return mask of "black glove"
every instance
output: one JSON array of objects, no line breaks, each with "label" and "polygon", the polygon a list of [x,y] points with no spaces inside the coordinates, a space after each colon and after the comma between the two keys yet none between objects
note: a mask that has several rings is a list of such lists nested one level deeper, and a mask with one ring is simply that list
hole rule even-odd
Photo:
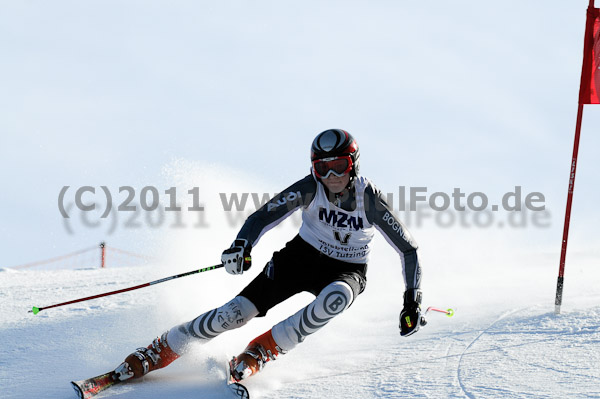
[{"label": "black glove", "polygon": [[244,239],[236,239],[232,245],[222,253],[221,260],[227,272],[231,274],[241,274],[251,267],[251,258],[250,253],[252,248],[248,241]]},{"label": "black glove", "polygon": [[408,336],[417,332],[422,323],[422,319],[420,306],[422,298],[422,294],[420,290],[416,289],[408,289],[404,294],[404,307],[400,314],[400,323],[399,327],[401,336]]}]

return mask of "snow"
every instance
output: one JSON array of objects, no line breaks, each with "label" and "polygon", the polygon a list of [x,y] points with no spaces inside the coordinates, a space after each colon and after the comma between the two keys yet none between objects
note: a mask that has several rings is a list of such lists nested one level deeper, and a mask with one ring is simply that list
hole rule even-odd
[{"label": "snow", "polygon": [[[600,296],[596,291],[600,275],[593,267],[567,269],[563,314],[553,314],[553,268],[533,264],[465,270],[425,267],[424,306],[453,307],[456,314],[451,318],[430,311],[428,325],[411,337],[399,337],[397,323],[402,287],[394,252],[383,249],[388,245],[380,238],[371,264],[368,287],[351,308],[293,351],[281,357],[247,383],[253,398],[315,398],[332,397],[355,398],[521,398],[600,397]],[[5,268],[0,271],[0,337],[0,397],[5,398],[75,398],[68,381],[87,378],[111,370],[136,347],[148,345],[152,339],[170,327],[226,300],[260,271],[258,265],[242,276],[229,276],[221,269],[125,293],[43,311],[34,316],[28,309],[139,284],[183,271],[159,265],[123,268],[37,271],[17,271]],[[264,319],[255,319],[245,327],[223,335],[203,346],[199,345],[169,367],[147,375],[143,380],[114,387],[99,396],[103,398],[224,398],[224,365],[227,358],[242,350],[248,341],[311,300],[307,293],[276,307]]]}]

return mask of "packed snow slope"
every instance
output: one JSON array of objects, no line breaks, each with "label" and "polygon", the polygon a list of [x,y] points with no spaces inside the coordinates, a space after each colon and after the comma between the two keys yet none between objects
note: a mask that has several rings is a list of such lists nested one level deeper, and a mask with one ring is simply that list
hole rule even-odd
[{"label": "packed snow slope", "polygon": [[[368,288],[350,309],[293,351],[278,359],[247,384],[254,398],[525,398],[600,397],[600,296],[597,291],[599,272],[590,268],[572,271],[567,282],[563,314],[553,315],[553,275],[545,264],[508,271],[499,268],[465,272],[427,267],[427,282],[424,286],[424,306],[454,307],[456,313],[452,319],[440,314],[429,314],[429,324],[412,337],[399,337],[397,324],[403,286],[394,253],[384,252],[371,263]],[[37,316],[27,312],[33,306],[42,306],[143,283],[184,270],[156,266],[150,267],[45,271],[15,271],[4,268],[0,273],[0,337],[0,397],[5,399],[28,398],[75,398],[68,381],[90,377],[112,369],[136,347],[148,345],[154,337],[171,327],[227,300],[258,273],[265,258],[255,256],[256,267],[241,277],[228,275],[221,269],[139,290],[40,312]],[[223,384],[225,360],[243,349],[248,341],[309,301],[311,296],[300,295],[272,310],[266,317],[196,348],[167,368],[148,375],[141,381],[117,386],[103,394],[102,398],[227,398]],[[376,243],[380,249],[387,245],[382,239]]]}]

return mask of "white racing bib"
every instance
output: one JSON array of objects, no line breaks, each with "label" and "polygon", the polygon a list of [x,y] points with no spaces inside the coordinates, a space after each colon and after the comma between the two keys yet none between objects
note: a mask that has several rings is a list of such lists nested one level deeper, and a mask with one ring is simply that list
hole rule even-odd
[{"label": "white racing bib", "polygon": [[322,183],[317,182],[317,192],[314,200],[302,211],[302,224],[299,234],[305,241],[324,254],[332,258],[352,263],[368,263],[372,240],[374,235],[374,226],[368,222],[364,209],[364,193],[367,183],[365,178],[357,177],[355,183],[356,207],[354,211],[347,211],[334,205],[328,200]]}]

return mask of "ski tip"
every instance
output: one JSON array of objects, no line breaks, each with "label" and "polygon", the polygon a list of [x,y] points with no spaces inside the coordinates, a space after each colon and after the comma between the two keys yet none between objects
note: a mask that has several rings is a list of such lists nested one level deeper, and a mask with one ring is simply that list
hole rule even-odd
[{"label": "ski tip", "polygon": [[71,382],[72,387],[76,393],[78,398],[80,399],[84,399],[84,395],[82,390],[81,388],[76,382],[72,381]]},{"label": "ski tip", "polygon": [[38,314],[40,310],[39,308],[34,306],[32,309],[32,310],[29,311],[29,313],[34,313],[32,314],[36,315]]}]

